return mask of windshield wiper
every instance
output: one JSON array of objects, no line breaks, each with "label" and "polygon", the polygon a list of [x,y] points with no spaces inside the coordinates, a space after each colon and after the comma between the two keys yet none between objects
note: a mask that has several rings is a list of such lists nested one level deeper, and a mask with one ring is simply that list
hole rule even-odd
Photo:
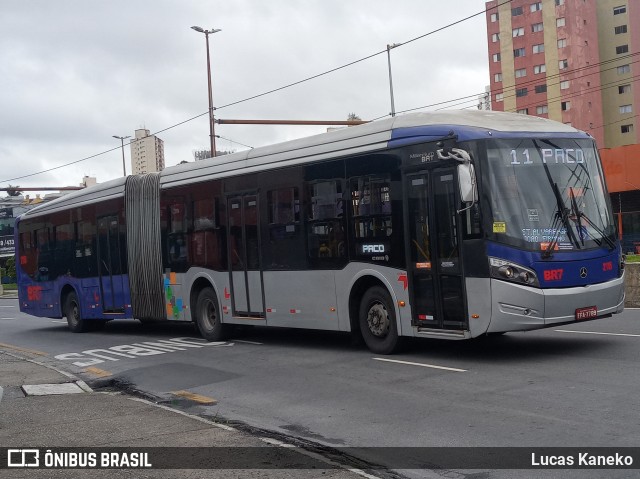
[{"label": "windshield wiper", "polygon": [[[570,192],[572,208],[572,213],[576,216],[580,230],[580,235],[583,240],[583,245],[584,243],[581,219],[584,218],[589,225],[606,241],[610,248],[610,251],[616,248],[615,244],[607,234],[598,226],[585,214],[579,209],[573,193],[573,189],[569,188]],[[602,243],[599,239],[593,238],[599,247]]]},{"label": "windshield wiper", "polygon": [[584,238],[585,232],[582,226],[582,214],[579,209],[576,202],[572,187],[569,187],[569,191],[571,203],[572,212],[576,217],[578,225],[578,234],[581,241],[582,246],[584,246]]},{"label": "windshield wiper", "polygon": [[580,245],[569,223],[568,217],[569,215],[569,210],[565,206],[558,188],[557,183],[552,182],[548,168],[545,164],[545,168],[557,203],[557,208],[556,219],[552,225],[554,231],[553,236],[547,247],[541,256],[546,259],[552,256],[552,252],[557,244],[560,232],[560,228],[553,226],[557,225],[559,219],[565,228],[570,242],[580,249]]},{"label": "windshield wiper", "polygon": [[[557,209],[556,218],[552,224],[552,228],[556,225],[558,220],[560,220],[566,229],[569,240],[580,250],[580,246],[571,228],[568,218],[568,210],[565,205],[557,185],[553,180],[547,164],[543,161],[543,167],[549,183],[552,188],[556,200],[558,211]],[[560,232],[560,228],[555,227],[553,236],[548,246],[542,254],[542,259],[550,258],[553,254],[553,249],[557,243]],[[533,143],[537,146],[536,142]]]}]

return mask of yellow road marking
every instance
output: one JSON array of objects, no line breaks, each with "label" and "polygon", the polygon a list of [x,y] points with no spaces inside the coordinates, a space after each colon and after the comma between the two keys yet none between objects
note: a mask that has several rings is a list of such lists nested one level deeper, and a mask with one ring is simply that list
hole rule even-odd
[{"label": "yellow road marking", "polygon": [[87,372],[95,376],[100,377],[107,377],[112,376],[111,372],[94,367],[89,367],[85,369],[85,372]]},{"label": "yellow road marking", "polygon": [[4,343],[0,343],[0,347],[3,347],[11,350],[30,354],[40,356],[46,356],[49,354],[41,351],[24,348]]},{"label": "yellow road marking", "polygon": [[182,390],[180,391],[173,391],[172,394],[197,402],[204,405],[214,405],[218,402],[216,399],[197,394]]}]

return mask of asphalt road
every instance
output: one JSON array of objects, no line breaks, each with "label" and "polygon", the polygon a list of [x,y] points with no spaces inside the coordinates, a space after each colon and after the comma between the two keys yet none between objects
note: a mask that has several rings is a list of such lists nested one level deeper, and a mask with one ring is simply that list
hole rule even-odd
[{"label": "asphalt road", "polygon": [[[175,324],[142,325],[135,321],[111,322],[103,331],[80,334],[68,333],[64,320],[29,317],[18,312],[16,299],[0,298],[0,343],[57,358],[64,368],[90,379],[114,379],[180,406],[172,392],[186,391],[217,400],[217,405],[191,407],[192,412],[227,419],[336,447],[353,446],[422,447],[426,446],[629,447],[640,446],[640,310],[629,310],[612,318],[531,332],[467,341],[413,340],[400,355],[379,357],[352,343],[348,335],[323,332],[245,328],[228,343],[214,344],[201,341],[191,325]],[[566,470],[557,476],[539,471],[439,471],[445,477],[636,477],[637,471]],[[143,349],[146,341],[156,343],[151,351]],[[421,475],[410,470],[408,476]]]}]

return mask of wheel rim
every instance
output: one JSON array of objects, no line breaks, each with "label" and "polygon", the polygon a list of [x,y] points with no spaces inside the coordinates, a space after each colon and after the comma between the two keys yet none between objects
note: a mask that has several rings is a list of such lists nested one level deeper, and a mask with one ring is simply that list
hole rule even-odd
[{"label": "wheel rim", "polygon": [[71,322],[75,324],[78,323],[79,319],[79,309],[77,304],[75,301],[71,303],[70,313],[69,314],[69,318]]},{"label": "wheel rim", "polygon": [[213,330],[217,321],[217,313],[216,308],[213,302],[208,298],[204,303],[202,307],[201,314],[202,323],[204,327],[208,330]]},{"label": "wheel rim", "polygon": [[383,337],[388,334],[390,326],[390,321],[388,312],[383,303],[377,302],[370,305],[367,315],[367,322],[370,332],[377,337]]}]

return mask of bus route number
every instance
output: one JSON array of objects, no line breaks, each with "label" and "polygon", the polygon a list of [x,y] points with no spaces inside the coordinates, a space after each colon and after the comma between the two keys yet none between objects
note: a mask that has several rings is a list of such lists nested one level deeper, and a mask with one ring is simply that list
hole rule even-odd
[{"label": "bus route number", "polygon": [[510,153],[511,159],[510,165],[530,165],[535,163],[534,159],[541,160],[543,164],[551,163],[554,164],[580,164],[585,163],[585,158],[583,150],[570,148],[564,149],[555,149],[547,148],[536,150],[535,156],[531,155],[529,149],[520,150],[512,149]]}]

